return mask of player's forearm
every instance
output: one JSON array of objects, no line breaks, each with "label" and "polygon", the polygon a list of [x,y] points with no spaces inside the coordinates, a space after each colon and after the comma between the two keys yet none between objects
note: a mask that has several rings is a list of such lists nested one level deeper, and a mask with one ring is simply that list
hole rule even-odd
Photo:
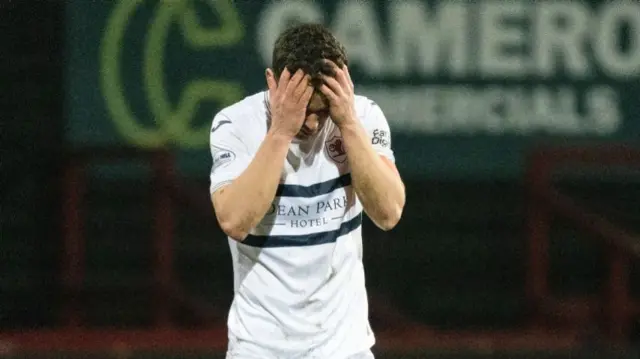
[{"label": "player's forearm", "polygon": [[216,210],[216,214],[221,227],[226,234],[239,241],[244,240],[251,229],[257,225],[267,212],[274,198],[283,168],[284,160],[289,147],[290,139],[269,133],[261,145],[252,161],[245,171],[230,184],[221,189],[219,194],[213,197],[214,206]]},{"label": "player's forearm", "polygon": [[367,214],[377,226],[384,230],[390,230],[399,222],[405,202],[405,188],[400,177],[394,169],[387,165],[370,144],[370,140],[365,131],[358,122],[340,127],[343,136],[348,159],[352,173],[352,184]]}]

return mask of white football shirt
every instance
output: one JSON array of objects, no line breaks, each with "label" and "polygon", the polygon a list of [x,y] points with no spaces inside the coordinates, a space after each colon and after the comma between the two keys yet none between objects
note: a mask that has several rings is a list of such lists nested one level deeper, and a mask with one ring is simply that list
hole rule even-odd
[{"label": "white football shirt", "polygon": [[[274,200],[268,213],[243,242],[228,239],[232,256],[234,275],[234,297],[228,317],[229,341],[228,358],[345,358],[370,349],[375,341],[368,319],[368,306],[362,257],[361,225],[363,209],[351,185],[350,170],[339,129],[328,119],[323,128],[313,139],[291,144]],[[213,120],[210,141],[213,163],[210,177],[211,193],[238,177],[250,164],[268,130],[268,92],[259,92],[220,111]],[[376,151],[394,162],[388,123],[380,108],[366,97],[355,96],[356,112]]]}]

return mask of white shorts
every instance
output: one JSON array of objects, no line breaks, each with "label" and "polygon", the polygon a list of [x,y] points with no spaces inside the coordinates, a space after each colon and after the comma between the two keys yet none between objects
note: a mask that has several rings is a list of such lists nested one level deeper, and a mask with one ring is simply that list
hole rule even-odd
[{"label": "white shorts", "polygon": [[373,354],[370,350],[368,351],[362,352],[349,357],[346,359],[375,359]]},{"label": "white shorts", "polygon": [[[375,359],[373,353],[369,350],[370,351],[366,351],[352,355],[343,359]],[[227,353],[226,358],[227,359],[263,359],[263,358],[244,356],[232,355],[234,354]],[[308,358],[311,359],[325,359],[323,358]],[[284,359],[288,359],[286,358],[281,358]],[[331,358],[326,358],[329,359]]]}]

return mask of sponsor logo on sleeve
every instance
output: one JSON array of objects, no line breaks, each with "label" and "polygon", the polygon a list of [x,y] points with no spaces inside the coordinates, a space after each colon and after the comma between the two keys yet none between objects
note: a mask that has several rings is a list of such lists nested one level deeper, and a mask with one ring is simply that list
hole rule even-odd
[{"label": "sponsor logo on sleeve", "polygon": [[218,168],[223,165],[233,161],[236,156],[234,152],[230,150],[225,149],[213,146],[213,168],[214,170]]},{"label": "sponsor logo on sleeve", "polygon": [[372,145],[377,145],[383,147],[389,147],[390,141],[390,135],[389,131],[381,130],[376,128],[373,132],[372,141]]}]

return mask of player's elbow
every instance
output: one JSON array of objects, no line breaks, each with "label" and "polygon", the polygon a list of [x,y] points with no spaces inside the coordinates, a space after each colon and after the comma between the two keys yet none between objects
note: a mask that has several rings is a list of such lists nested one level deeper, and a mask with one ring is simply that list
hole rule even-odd
[{"label": "player's elbow", "polygon": [[218,221],[221,229],[227,236],[237,241],[243,241],[248,235],[249,231],[242,226],[242,224],[237,222],[230,218],[222,218],[218,217]]},{"label": "player's elbow", "polygon": [[395,228],[397,224],[398,224],[400,220],[402,215],[403,207],[399,205],[396,205],[384,212],[377,221],[374,221],[378,227],[384,231],[389,231]]},{"label": "player's elbow", "polygon": [[235,240],[239,241],[243,241],[247,236],[249,231],[243,225],[239,220],[237,216],[222,210],[216,210],[215,212],[219,227],[227,236]]},{"label": "player's elbow", "polygon": [[236,214],[234,209],[230,208],[227,203],[228,199],[226,188],[223,187],[211,196],[211,198],[215,214],[219,226],[226,235],[231,238],[238,241],[243,241],[248,235],[249,230],[242,222],[240,217]]}]

